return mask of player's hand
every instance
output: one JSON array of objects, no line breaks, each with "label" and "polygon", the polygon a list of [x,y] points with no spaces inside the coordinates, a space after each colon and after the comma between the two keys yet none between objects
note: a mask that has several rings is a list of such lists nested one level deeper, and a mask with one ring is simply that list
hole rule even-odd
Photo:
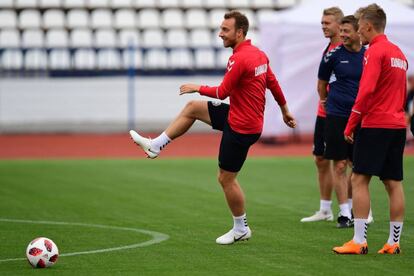
[{"label": "player's hand", "polygon": [[200,88],[200,85],[194,84],[184,84],[180,86],[180,95],[192,93],[198,92]]},{"label": "player's hand", "polygon": [[288,112],[283,114],[283,119],[286,125],[290,127],[291,128],[295,128],[297,124],[293,116],[290,112]]},{"label": "player's hand", "polygon": [[354,137],[353,139],[354,134],[352,133],[349,135],[344,135],[344,137],[345,141],[351,144],[355,143],[354,142]]}]

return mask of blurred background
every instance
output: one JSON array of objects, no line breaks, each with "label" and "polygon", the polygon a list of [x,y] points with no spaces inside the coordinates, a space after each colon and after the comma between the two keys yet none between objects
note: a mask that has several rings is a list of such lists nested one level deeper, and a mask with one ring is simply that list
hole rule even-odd
[{"label": "blurred background", "polygon": [[[0,133],[115,133],[134,128],[147,132],[160,131],[166,127],[188,100],[201,97],[197,95],[178,97],[178,89],[181,84],[189,82],[216,85],[220,84],[231,49],[224,49],[218,34],[219,26],[227,9],[237,9],[246,14],[250,21],[250,28],[247,37],[266,52],[288,100],[291,109],[300,123],[295,133],[283,126],[273,99],[269,98],[266,109],[264,137],[276,137],[280,135],[312,135],[318,97],[315,89],[317,69],[322,51],[328,42],[323,36],[320,27],[320,19],[323,9],[332,6],[340,6],[346,15],[352,13],[359,7],[374,1],[285,0],[37,0],[0,0]],[[414,43],[414,0],[389,0],[377,1],[385,10],[389,19],[386,32],[405,52],[413,65]],[[203,132],[209,129],[198,123],[191,131]]]}]

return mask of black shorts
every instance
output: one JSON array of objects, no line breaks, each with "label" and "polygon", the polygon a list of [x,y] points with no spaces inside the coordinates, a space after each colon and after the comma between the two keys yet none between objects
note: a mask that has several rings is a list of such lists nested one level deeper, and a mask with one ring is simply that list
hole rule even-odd
[{"label": "black shorts", "polygon": [[324,155],[325,147],[324,133],[325,129],[325,123],[326,119],[323,117],[317,116],[315,124],[313,144],[313,155],[318,156],[322,156]]},{"label": "black shorts", "polygon": [[352,161],[353,153],[353,145],[345,141],[344,135],[344,131],[346,127],[348,121],[348,117],[342,117],[330,115],[327,115],[325,123],[325,147],[324,158],[330,160],[348,160]]},{"label": "black shorts", "polygon": [[208,110],[213,129],[219,130],[223,132],[221,140],[218,160],[219,162],[219,167],[224,170],[231,172],[239,172],[243,165],[246,159],[249,148],[259,139],[261,133],[255,134],[243,134],[233,131],[228,123],[229,104],[208,101]]},{"label": "black shorts", "polygon": [[379,176],[381,180],[394,180],[399,181],[403,180],[403,155],[406,137],[406,129],[394,129],[372,128],[361,128],[358,133],[354,148],[354,153],[353,172],[366,175],[374,175]]}]

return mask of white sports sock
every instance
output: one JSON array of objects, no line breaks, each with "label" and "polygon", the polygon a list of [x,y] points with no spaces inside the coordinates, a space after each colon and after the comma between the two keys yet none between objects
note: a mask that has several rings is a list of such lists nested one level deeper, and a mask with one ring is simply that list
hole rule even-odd
[{"label": "white sports sock", "polygon": [[351,214],[348,203],[344,203],[339,205],[340,209],[340,214],[343,216],[347,216],[345,217],[351,218],[352,215]]},{"label": "white sports sock", "polygon": [[367,220],[368,219],[354,219],[354,234],[353,241],[356,243],[361,244],[366,242],[368,225]]},{"label": "white sports sock", "polygon": [[155,151],[156,152],[160,152],[169,142],[170,144],[171,139],[167,136],[165,132],[164,132],[159,135],[159,136],[152,140],[151,141],[151,149]]},{"label": "white sports sock", "polygon": [[320,200],[320,211],[329,211],[327,212],[331,211],[331,209],[332,201],[330,200]]},{"label": "white sports sock", "polygon": [[352,210],[353,206],[353,202],[352,198],[348,198],[349,211],[350,210]]},{"label": "white sports sock", "polygon": [[234,222],[233,230],[234,230],[239,233],[243,233],[247,231],[247,225],[248,227],[247,221],[246,214],[244,214],[242,215],[237,217],[233,216]]},{"label": "white sports sock", "polygon": [[388,241],[387,243],[391,245],[396,244],[394,243],[399,243],[401,235],[403,224],[403,222],[391,221],[390,222],[390,231]]}]

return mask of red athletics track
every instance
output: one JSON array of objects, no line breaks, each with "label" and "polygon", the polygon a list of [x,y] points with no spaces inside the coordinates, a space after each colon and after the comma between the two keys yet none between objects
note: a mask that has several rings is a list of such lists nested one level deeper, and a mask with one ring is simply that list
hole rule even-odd
[{"label": "red athletics track", "polygon": [[[30,134],[28,135],[0,135],[0,159],[21,159],[32,158],[39,159],[64,158],[145,158],[144,154],[130,139],[128,134]],[[220,133],[198,134],[189,133],[179,138],[165,148],[162,153],[162,157],[217,157],[220,138]],[[311,141],[311,137],[305,137],[297,138],[300,142],[291,142],[292,138],[279,138],[280,144],[272,145],[268,145],[260,142],[255,144],[249,152],[249,156],[311,156],[312,146]],[[414,155],[414,145],[406,146],[406,154],[410,155]],[[149,135],[153,137],[156,135]]]}]

